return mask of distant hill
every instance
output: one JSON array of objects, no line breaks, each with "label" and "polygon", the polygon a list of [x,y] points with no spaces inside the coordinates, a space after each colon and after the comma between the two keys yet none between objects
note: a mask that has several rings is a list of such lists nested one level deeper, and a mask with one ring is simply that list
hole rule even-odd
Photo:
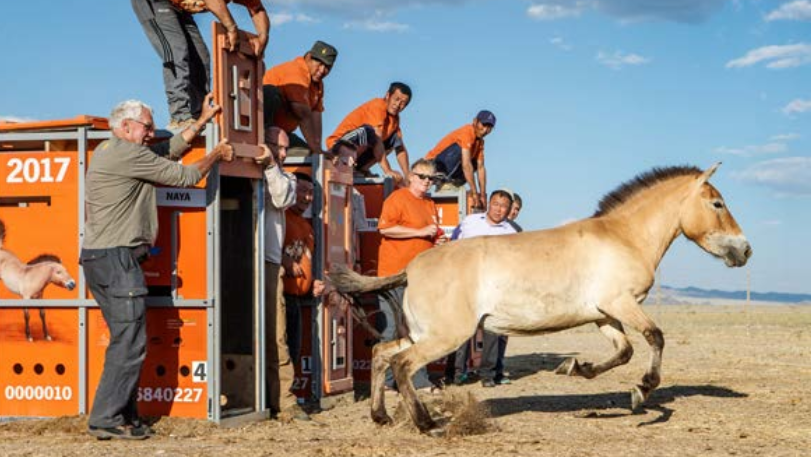
[{"label": "distant hill", "polygon": [[[747,297],[745,291],[725,291],[713,289],[704,289],[695,287],[677,288],[663,285],[658,298],[656,287],[652,288],[646,300],[646,304],[654,304],[659,300],[664,304],[722,304],[745,301]],[[751,302],[764,304],[773,303],[811,305],[811,294],[797,294],[774,292],[756,292],[752,291],[750,297]]]}]

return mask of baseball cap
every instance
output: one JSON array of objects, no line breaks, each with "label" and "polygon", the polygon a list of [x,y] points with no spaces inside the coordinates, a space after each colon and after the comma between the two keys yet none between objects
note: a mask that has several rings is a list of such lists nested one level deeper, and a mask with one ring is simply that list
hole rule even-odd
[{"label": "baseball cap", "polygon": [[485,125],[489,125],[495,127],[496,122],[496,118],[494,114],[490,111],[486,110],[482,110],[477,114],[476,118],[479,122]]},{"label": "baseball cap", "polygon": [[310,51],[311,57],[321,62],[329,67],[332,67],[338,54],[337,49],[331,45],[321,41],[316,41],[313,45]]}]

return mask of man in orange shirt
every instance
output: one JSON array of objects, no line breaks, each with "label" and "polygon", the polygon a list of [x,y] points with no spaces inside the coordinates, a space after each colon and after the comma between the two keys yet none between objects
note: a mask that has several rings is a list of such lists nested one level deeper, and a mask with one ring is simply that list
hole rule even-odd
[{"label": "man in orange shirt", "polygon": [[[411,100],[412,92],[409,86],[401,82],[392,82],[384,98],[375,98],[361,105],[343,119],[331,136],[327,137],[327,148],[337,155],[339,146],[346,146],[356,151],[356,169],[366,176],[374,164],[379,163],[385,175],[394,178],[395,182],[400,183],[408,177],[409,163],[408,153],[403,142],[399,116]],[[395,149],[402,174],[393,171],[388,161],[387,154]]]},{"label": "man in orange shirt", "polygon": [[[492,112],[483,109],[477,114],[472,123],[464,126],[450,133],[444,138],[426,155],[426,159],[435,159],[438,173],[444,173],[451,186],[460,187],[467,183],[470,188],[473,208],[481,210],[485,208],[487,199],[486,182],[486,173],[484,157],[484,138],[495,128],[496,118]],[[474,176],[474,172],[478,177],[478,191]]]},{"label": "man in orange shirt", "polygon": [[[286,132],[290,140],[289,154],[293,156],[305,156],[311,154],[322,154],[322,121],[324,89],[323,80],[330,72],[338,53],[335,47],[317,40],[310,50],[304,55],[269,69],[263,77],[264,115],[264,124],[266,133],[272,127],[278,127]],[[299,127],[304,139],[292,133]]]},{"label": "man in orange shirt", "polygon": [[[411,178],[407,187],[396,190],[384,201],[378,226],[382,239],[378,254],[378,276],[387,276],[400,272],[418,255],[434,246],[439,233],[437,206],[426,194],[435,178],[436,171],[433,161],[420,159],[411,167]],[[394,308],[402,304],[405,286],[390,290],[391,298],[398,303],[392,304],[382,295],[380,299],[380,307],[386,318],[386,326],[381,333],[386,340],[394,339],[397,332]],[[432,384],[427,375],[427,371],[424,367],[414,375],[414,386],[418,389],[426,389],[430,391]],[[394,388],[394,380],[390,370],[387,370],[386,385],[390,388]]]},{"label": "man in orange shirt", "polygon": [[291,359],[295,366],[299,364],[302,330],[301,307],[310,304],[313,285],[313,276],[312,263],[314,247],[314,233],[311,221],[303,217],[304,213],[308,210],[313,200],[314,185],[312,179],[308,174],[296,172],[296,203],[286,210],[286,227],[282,258],[285,307],[287,326],[287,344]]}]

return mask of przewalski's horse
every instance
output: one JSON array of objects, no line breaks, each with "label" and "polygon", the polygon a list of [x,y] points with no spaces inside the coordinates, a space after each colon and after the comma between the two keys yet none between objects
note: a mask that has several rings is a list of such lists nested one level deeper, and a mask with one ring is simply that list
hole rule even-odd
[{"label": "przewalski's horse", "polygon": [[[5,235],[5,227],[0,220],[0,279],[11,292],[17,294],[23,299],[39,299],[48,284],[52,283],[71,290],[77,285],[74,280],[63,265],[58,257],[50,254],[44,254],[36,257],[26,265],[15,255],[2,247]],[[52,339],[48,332],[45,317],[45,308],[40,308],[39,312],[42,324],[44,338],[49,341]],[[26,339],[33,341],[29,323],[30,317],[28,308],[24,308],[25,328]]]},{"label": "przewalski's horse", "polygon": [[660,383],[664,334],[640,307],[654,281],[655,270],[671,243],[682,234],[731,267],[744,266],[753,251],[718,191],[708,181],[718,164],[704,172],[694,167],[657,168],[636,177],[605,196],[593,217],[551,229],[504,236],[465,239],[429,250],[415,258],[402,273],[384,278],[365,277],[344,268],[333,268],[328,277],[340,293],[380,291],[408,283],[402,309],[410,332],[406,338],[380,343],[373,348],[371,416],[379,424],[391,423],[384,406],[384,375],[390,365],[410,415],[421,431],[439,435],[443,431],[418,399],[410,379],[423,366],[454,351],[472,336],[479,325],[492,332],[508,335],[534,335],[558,331],[593,322],[612,343],[616,352],[600,363],[582,362],[570,357],[559,366],[557,373],[591,378],[631,360],[633,349],[623,327],[628,326],[642,334],[653,350],[648,370],[631,392],[632,408],[637,409]]}]

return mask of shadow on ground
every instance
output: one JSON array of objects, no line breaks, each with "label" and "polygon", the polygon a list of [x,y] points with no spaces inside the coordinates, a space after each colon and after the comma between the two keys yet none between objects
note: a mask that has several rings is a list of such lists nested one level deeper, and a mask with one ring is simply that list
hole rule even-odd
[{"label": "shadow on ground", "polygon": [[[672,414],[672,410],[664,406],[681,397],[703,396],[721,398],[744,398],[749,395],[725,387],[712,385],[701,385],[685,386],[677,385],[666,387],[656,390],[642,407],[637,411],[632,412],[630,402],[631,398],[629,392],[620,392],[585,395],[546,395],[524,396],[509,398],[495,398],[482,401],[483,405],[490,411],[491,417],[500,417],[527,411],[544,412],[564,412],[583,413],[583,418],[602,418],[623,417],[632,414],[643,414],[649,410],[661,412],[659,416],[650,421],[639,424],[640,426],[666,422]],[[624,408],[625,412],[617,411]]]}]

